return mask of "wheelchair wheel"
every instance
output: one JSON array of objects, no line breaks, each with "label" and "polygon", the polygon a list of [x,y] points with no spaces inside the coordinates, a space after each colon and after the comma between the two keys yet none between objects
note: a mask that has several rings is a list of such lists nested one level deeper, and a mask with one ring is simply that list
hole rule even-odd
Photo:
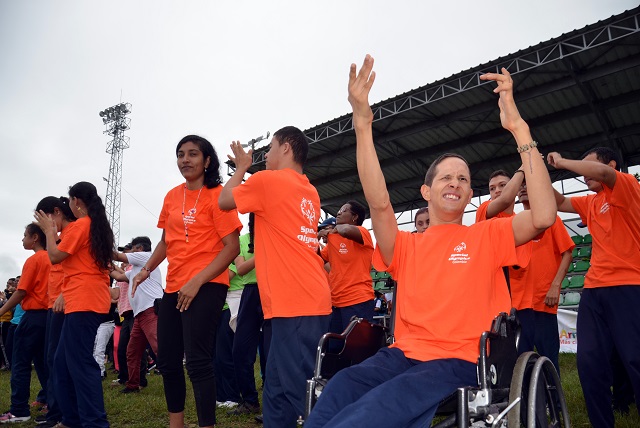
[{"label": "wheelchair wheel", "polygon": [[[535,363],[530,379],[527,418],[529,422],[529,427],[539,426],[554,427],[570,427],[570,421],[566,402],[558,374],[552,362],[547,357],[539,357]],[[537,421],[537,425],[531,423]],[[544,405],[544,409],[539,408]]]},{"label": "wheelchair wheel", "polygon": [[519,356],[516,362],[513,373],[509,393],[509,404],[520,398],[520,403],[511,409],[507,417],[507,428],[520,428],[526,420],[529,389],[529,380],[536,361],[539,357],[537,353],[533,352],[526,352]]},{"label": "wheelchair wheel", "polygon": [[507,423],[508,428],[521,427],[533,428],[552,427],[570,427],[569,417],[565,399],[559,378],[554,366],[548,358],[540,356],[533,352],[528,352],[521,355],[517,360],[510,387],[509,402],[511,403],[519,397],[522,401],[509,412]]}]

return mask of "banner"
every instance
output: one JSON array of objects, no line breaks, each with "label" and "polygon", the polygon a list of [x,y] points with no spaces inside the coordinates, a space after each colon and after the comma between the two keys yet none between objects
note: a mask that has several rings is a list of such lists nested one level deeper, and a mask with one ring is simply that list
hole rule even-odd
[{"label": "banner", "polygon": [[558,319],[558,328],[560,344],[560,353],[577,353],[577,332],[576,328],[577,316],[578,312],[570,310],[558,309],[557,317]]}]

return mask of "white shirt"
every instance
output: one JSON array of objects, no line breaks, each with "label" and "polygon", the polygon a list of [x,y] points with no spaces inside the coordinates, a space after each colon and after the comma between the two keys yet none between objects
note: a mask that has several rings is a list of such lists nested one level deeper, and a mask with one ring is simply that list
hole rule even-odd
[{"label": "white shirt", "polygon": [[135,252],[131,253],[126,253],[129,262],[132,266],[132,269],[124,273],[129,280],[129,284],[128,297],[135,316],[154,305],[154,300],[163,296],[162,277],[160,270],[157,268],[151,272],[148,278],[137,287],[134,298],[131,295],[133,278],[140,272],[151,256],[152,252]]}]

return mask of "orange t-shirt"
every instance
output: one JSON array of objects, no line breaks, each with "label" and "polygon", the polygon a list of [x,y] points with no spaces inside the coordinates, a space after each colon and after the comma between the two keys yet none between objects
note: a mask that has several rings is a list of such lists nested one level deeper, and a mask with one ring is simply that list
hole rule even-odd
[{"label": "orange t-shirt", "polygon": [[633,175],[622,173],[616,171],[617,178],[613,190],[603,185],[603,190],[596,194],[580,197],[574,197],[570,199],[572,206],[587,225],[593,240],[592,247],[591,266],[585,277],[585,288],[595,288],[622,285],[640,285],[640,185]]},{"label": "orange t-shirt", "polygon": [[323,261],[316,252],[318,247],[317,226],[321,206],[317,190],[310,183],[306,176],[290,169],[261,171],[252,175],[245,183],[234,188],[233,197],[240,213],[254,212],[255,216],[255,260],[259,291],[265,318],[326,315],[331,313],[331,298]]},{"label": "orange t-shirt", "polygon": [[[177,292],[192,278],[212,262],[224,248],[222,238],[234,232],[240,232],[242,225],[235,210],[223,211],[219,208],[218,200],[222,185],[209,189],[205,186],[201,189],[195,190],[186,189],[185,184],[180,184],[169,191],[165,197],[157,227],[165,231],[166,254],[168,262],[168,267],[165,292],[170,293]],[[229,276],[227,268],[221,274],[210,281],[214,282],[229,285]],[[183,209],[188,223],[188,236],[189,242],[186,242],[185,224],[182,213]]]},{"label": "orange t-shirt", "polygon": [[[48,294],[49,299],[48,308],[52,308],[54,304],[61,292],[64,279],[64,271],[61,264],[56,264],[51,266],[49,277]],[[59,233],[58,239],[61,240],[64,235],[66,228]]]},{"label": "orange t-shirt", "polygon": [[510,277],[512,300],[512,306],[519,310],[530,308],[540,312],[557,313],[557,306],[550,307],[545,304],[545,299],[562,259],[562,253],[572,250],[575,246],[561,219],[557,216],[554,224],[539,236],[531,241],[532,249],[530,264],[525,268],[510,271]]},{"label": "orange t-shirt", "polygon": [[501,266],[528,263],[517,254],[512,228],[512,219],[492,219],[469,226],[451,224],[431,226],[422,235],[399,231],[396,238],[393,259],[389,266],[385,266],[378,248],[374,252],[373,263],[376,270],[387,270],[397,282],[395,337],[396,341],[392,346],[401,349],[406,357],[421,361],[454,358],[476,363],[479,355],[479,341],[481,333],[490,328],[493,318],[501,312],[509,312],[511,307],[509,293]]},{"label": "orange t-shirt", "polygon": [[361,226],[357,226],[363,239],[363,245],[350,239],[344,238],[337,233],[327,234],[328,242],[321,252],[322,258],[330,263],[329,283],[331,291],[332,306],[343,307],[374,300],[374,296],[371,277],[371,260],[374,249],[372,239],[368,230]]},{"label": "orange t-shirt", "polygon": [[105,314],[109,312],[111,299],[109,289],[110,279],[106,270],[100,269],[90,252],[90,229],[91,219],[87,216],[70,223],[65,229],[64,239],[58,244],[58,250],[71,254],[60,263],[64,272],[64,279],[62,287],[62,292],[65,302],[65,314],[76,312],[87,311]]},{"label": "orange t-shirt", "polygon": [[17,289],[24,290],[26,294],[21,303],[23,310],[46,310],[48,307],[48,282],[51,264],[46,250],[40,250],[26,260],[23,266],[21,277]]}]

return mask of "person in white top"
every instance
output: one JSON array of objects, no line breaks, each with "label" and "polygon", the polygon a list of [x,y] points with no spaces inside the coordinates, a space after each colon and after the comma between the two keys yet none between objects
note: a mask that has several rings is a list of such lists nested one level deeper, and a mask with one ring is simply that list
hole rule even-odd
[{"label": "person in white top", "polygon": [[151,240],[146,235],[132,239],[132,253],[114,253],[116,260],[128,262],[132,265],[132,269],[123,273],[115,271],[110,275],[117,280],[129,281],[130,285],[128,292],[130,302],[134,316],[134,322],[127,350],[127,364],[129,371],[129,376],[122,393],[136,392],[140,391],[140,378],[139,374],[141,357],[148,342],[152,349],[157,356],[157,315],[154,311],[154,300],[161,298],[163,294],[162,277],[158,269],[151,271],[149,277],[136,287],[132,282],[133,278],[141,271],[151,256]]}]

